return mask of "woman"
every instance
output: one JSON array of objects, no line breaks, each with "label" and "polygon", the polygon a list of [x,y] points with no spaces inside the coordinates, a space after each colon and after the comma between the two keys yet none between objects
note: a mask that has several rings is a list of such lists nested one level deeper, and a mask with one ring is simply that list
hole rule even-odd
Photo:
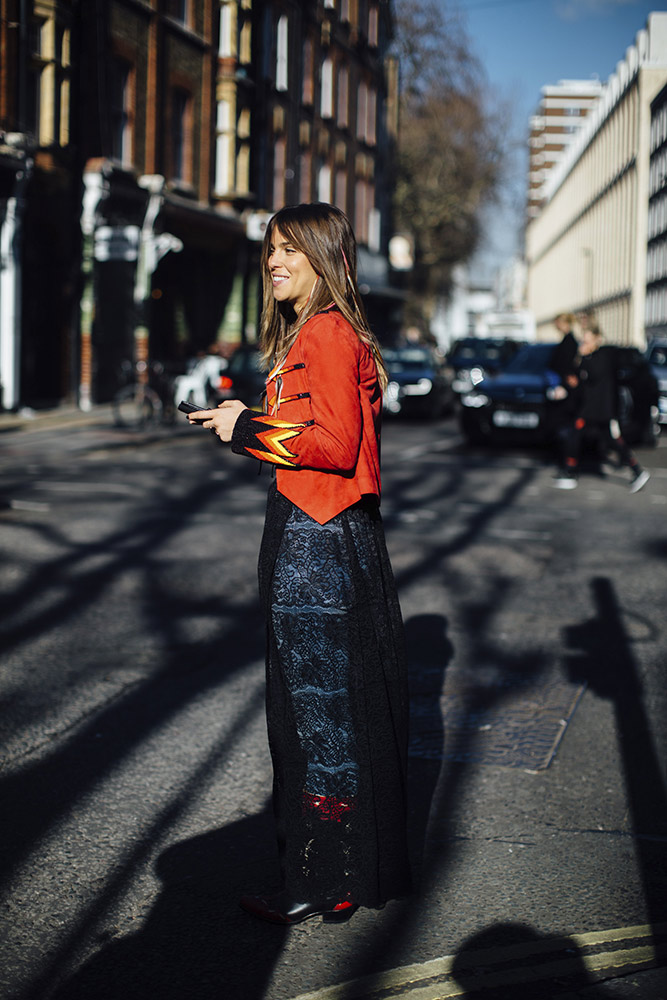
[{"label": "woman", "polygon": [[579,391],[577,398],[577,407],[566,449],[565,469],[555,482],[556,487],[563,489],[573,489],[577,487],[580,455],[585,437],[591,439],[596,449],[600,470],[609,450],[616,452],[620,467],[627,466],[631,475],[630,492],[635,493],[642,489],[651,476],[643,469],[622,436],[618,422],[618,393],[616,364],[612,348],[604,345],[601,330],[590,321],[588,327],[583,330],[580,344]]},{"label": "woman", "polygon": [[264,298],[260,346],[269,365],[264,414],[255,413],[236,400],[189,416],[232,444],[232,450],[275,466],[276,476],[268,495],[266,520],[259,560],[260,595],[267,621],[267,722],[274,772],[274,802],[283,885],[277,895],[244,896],[240,904],[255,916],[288,925],[319,914],[327,922],[346,921],[359,906],[376,907],[409,891],[405,820],[406,806],[407,691],[401,618],[380,517],[379,431],[385,370],[376,341],[368,327],[356,282],[356,244],[347,216],[328,204],[308,204],[280,210],[268,224],[261,258]]}]

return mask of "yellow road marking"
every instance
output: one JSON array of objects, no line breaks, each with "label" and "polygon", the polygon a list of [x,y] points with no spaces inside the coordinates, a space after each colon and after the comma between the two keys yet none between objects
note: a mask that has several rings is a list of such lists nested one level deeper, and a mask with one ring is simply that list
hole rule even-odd
[{"label": "yellow road marking", "polygon": [[[489,988],[550,979],[584,970],[593,973],[640,967],[651,968],[667,957],[667,922],[653,926],[645,925],[570,935],[566,938],[576,949],[576,954],[566,954],[563,949],[563,938],[539,940],[443,957],[382,972],[300,995],[292,1000],[372,1000],[382,994],[382,1000],[389,1000],[392,991],[403,1000],[445,1000],[463,996],[472,988]],[[492,966],[544,956],[556,955],[553,960],[542,960],[529,964],[494,970]],[[461,970],[466,969],[468,982],[464,987],[451,977],[455,961]],[[599,949],[604,945],[615,945],[628,941],[628,948]],[[654,938],[664,939],[658,952],[653,943]],[[586,949],[598,949],[586,954]]]}]

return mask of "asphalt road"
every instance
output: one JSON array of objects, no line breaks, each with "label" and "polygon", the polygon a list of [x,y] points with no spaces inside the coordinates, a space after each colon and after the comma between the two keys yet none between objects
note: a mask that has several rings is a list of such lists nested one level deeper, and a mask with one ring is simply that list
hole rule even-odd
[{"label": "asphalt road", "polygon": [[0,777],[3,893],[0,987],[3,1000],[187,1000],[350,1000],[357,998],[532,1000],[561,997],[665,999],[667,995],[667,776],[665,772],[667,612],[667,444],[638,454],[653,476],[641,494],[629,495],[627,476],[610,469],[604,480],[586,473],[577,490],[564,494],[552,487],[550,456],[532,450],[465,450],[454,423],[387,422],[383,440],[384,518],[408,636],[413,712],[410,785],[415,894],[380,911],[360,911],[343,927],[310,921],[288,931],[257,922],[237,908],[238,895],[276,882],[276,858],[269,809],[271,775],[263,714],[263,631],[257,607],[255,569],[268,477],[196,427],[133,436],[92,417],[89,422],[0,433],[2,481],[0,507],[3,772]]}]

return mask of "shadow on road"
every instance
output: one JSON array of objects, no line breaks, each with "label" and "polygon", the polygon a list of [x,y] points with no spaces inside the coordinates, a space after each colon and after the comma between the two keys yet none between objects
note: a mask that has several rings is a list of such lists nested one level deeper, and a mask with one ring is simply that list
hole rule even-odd
[{"label": "shadow on road", "polygon": [[[60,1000],[144,1000],[148,996],[168,1000],[219,1000],[260,1000],[284,945],[285,931],[252,919],[237,908],[241,892],[274,883],[277,863],[272,821],[265,810],[223,828],[177,844],[161,854],[156,867],[163,886],[139,932],[106,944],[53,994]],[[175,649],[161,670],[104,709],[45,759],[18,770],[0,783],[5,813],[12,816],[5,871],[8,876],[49,831],[132,750],[194,698],[264,656],[256,602],[217,610],[233,618],[233,625],[208,642],[189,646],[187,662],[202,663],[201,669],[183,669],[183,648]],[[655,835],[667,832],[665,791],[642,703],[637,672],[609,582],[595,582],[598,613],[593,622],[569,630],[570,647],[580,652],[571,663],[571,676],[615,700],[638,845],[648,884],[656,871],[658,851],[665,846]],[[452,865],[457,844],[447,836],[447,816],[454,813],[466,779],[467,766],[434,759],[411,759],[411,851],[418,876],[416,896],[405,905],[389,907],[381,919],[381,933],[370,932],[350,959],[351,978],[391,965],[386,943],[397,949],[420,929],[426,896]],[[215,489],[202,488],[170,508],[166,517],[141,517],[104,541],[53,561],[41,581],[37,572],[17,598],[17,607],[75,568],[77,562],[97,553],[118,552],[112,565],[79,575],[58,603],[22,622],[9,638],[14,642],[51,630],[103,596],[111,581],[129,567],[144,565],[152,552],[181,528],[182,521],[215,499]],[[179,817],[248,723],[261,709],[260,699],[253,699],[213,747],[181,798],[168,802],[152,828],[62,944],[22,1000],[39,1000],[72,962],[79,949]],[[493,621],[507,594],[507,582],[501,572],[487,581],[486,598],[469,602],[465,625],[471,630],[474,662],[535,682],[546,668],[542,648],[507,653],[497,646]],[[442,614],[416,616],[406,623],[411,679],[431,701],[431,714],[443,737],[439,700],[454,653]],[[400,590],[426,574],[444,572],[447,558],[472,546],[492,520],[512,506],[536,473],[523,468],[496,501],[476,507],[453,539],[430,546],[423,558],[396,575]],[[194,601],[182,609],[183,593],[169,592],[155,574],[147,591],[146,620],[164,635],[166,649],[175,641],[174,619],[203,609]],[[528,927],[497,925],[465,945],[461,953],[503,940],[532,945],[540,935]],[[437,497],[438,505],[461,489],[458,472],[445,485],[437,475],[419,499],[393,498],[394,509],[402,514]],[[464,708],[473,714],[506,697],[498,684],[484,692],[482,684]],[[653,921],[665,914],[665,881],[646,887]],[[424,848],[428,820],[438,828],[440,840]],[[447,587],[453,591],[463,580],[452,574]],[[224,640],[225,662],[219,665],[220,644]],[[512,990],[513,1000],[531,997]]]},{"label": "shadow on road", "polygon": [[531,927],[518,923],[492,925],[463,942],[454,960],[452,968],[452,976],[456,983],[465,989],[465,1000],[538,1000],[558,1000],[583,994],[589,1000],[604,1000],[611,995],[589,975],[582,954],[574,941],[568,937],[545,937]]},{"label": "shadow on road", "polygon": [[[597,695],[612,702],[615,712],[618,740],[625,776],[627,799],[630,805],[633,833],[643,881],[648,914],[653,925],[665,920],[667,911],[667,789],[644,701],[641,676],[624,622],[623,611],[611,580],[599,576],[591,581],[594,618],[566,630],[566,644],[570,652],[568,667],[572,679],[586,682]],[[649,635],[654,630],[649,623],[644,623]]]},{"label": "shadow on road", "polygon": [[[447,636],[447,621],[442,615],[415,615],[405,623],[406,644],[408,652],[408,670],[411,707],[411,741],[409,755],[408,788],[409,794],[409,842],[414,884],[419,884],[424,857],[429,816],[442,765],[442,747],[444,739],[444,727],[440,702],[446,670],[454,652],[452,645]],[[428,738],[429,747],[437,748],[435,753],[423,753],[419,743],[420,739]]]},{"label": "shadow on road", "polygon": [[264,996],[265,987],[284,944],[287,929],[259,922],[238,908],[238,898],[247,888],[249,874],[261,884],[273,882],[278,862],[270,815],[265,811],[217,830],[175,845],[160,855],[156,867],[163,887],[140,930],[104,946],[53,994],[53,1000],[184,1000],[189,997],[201,1000],[257,1000]]}]

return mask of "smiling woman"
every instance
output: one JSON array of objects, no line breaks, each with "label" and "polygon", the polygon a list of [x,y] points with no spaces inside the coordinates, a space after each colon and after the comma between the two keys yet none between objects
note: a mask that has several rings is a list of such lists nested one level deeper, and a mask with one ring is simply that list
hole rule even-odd
[{"label": "smiling woman", "polygon": [[270,244],[267,262],[272,284],[275,301],[288,303],[297,314],[301,313],[314,290],[318,277],[305,254],[295,248],[289,240],[276,229],[273,242]]},{"label": "smiling woman", "polygon": [[379,429],[386,373],[376,340],[368,327],[356,280],[356,243],[347,216],[328,204],[311,204],[281,210],[268,224],[262,254],[264,305],[260,346],[269,368],[263,413],[257,414],[237,401],[226,402],[217,410],[190,414],[230,443],[234,452],[251,456],[277,469],[268,497],[266,520],[259,560],[260,595],[267,625],[267,723],[274,770],[274,805],[281,864],[280,890],[242,897],[243,909],[273,923],[291,924],[319,915],[328,923],[348,919],[359,906],[378,907],[409,890],[406,835],[407,685],[401,617],[380,515]]}]

